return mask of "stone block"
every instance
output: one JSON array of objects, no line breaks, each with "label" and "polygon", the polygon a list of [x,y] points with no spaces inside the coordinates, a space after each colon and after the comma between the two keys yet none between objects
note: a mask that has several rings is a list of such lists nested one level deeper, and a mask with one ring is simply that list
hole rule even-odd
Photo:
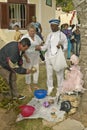
[{"label": "stone block", "polygon": [[80,121],[79,123],[79,121],[68,118],[69,119],[65,120],[59,124],[53,127],[53,130],[84,130],[84,127]]},{"label": "stone block", "polygon": [[[83,101],[82,101],[81,105],[82,109],[82,112],[87,114],[87,101]],[[84,98],[82,99],[84,100]],[[86,96],[86,98],[87,98],[87,97]]]},{"label": "stone block", "polygon": [[56,125],[58,123],[54,122],[51,122],[46,120],[42,120],[43,125],[45,126],[52,127]]},{"label": "stone block", "polygon": [[85,0],[73,0],[74,6],[76,7],[83,3]]}]

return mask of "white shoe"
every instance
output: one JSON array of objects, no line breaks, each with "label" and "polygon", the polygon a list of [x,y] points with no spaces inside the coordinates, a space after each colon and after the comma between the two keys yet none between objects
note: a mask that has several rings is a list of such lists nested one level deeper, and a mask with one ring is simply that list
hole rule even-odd
[{"label": "white shoe", "polygon": [[47,96],[48,95],[50,95],[53,89],[54,88],[48,88]]},{"label": "white shoe", "polygon": [[59,91],[57,91],[56,96],[58,97],[60,95]]},{"label": "white shoe", "polygon": [[17,99],[21,100],[25,98],[25,96],[21,95],[17,96],[19,97],[13,97],[13,100],[17,100]]},{"label": "white shoe", "polygon": [[57,89],[56,97],[57,95],[58,97],[61,93],[61,88],[63,87],[59,86]]}]

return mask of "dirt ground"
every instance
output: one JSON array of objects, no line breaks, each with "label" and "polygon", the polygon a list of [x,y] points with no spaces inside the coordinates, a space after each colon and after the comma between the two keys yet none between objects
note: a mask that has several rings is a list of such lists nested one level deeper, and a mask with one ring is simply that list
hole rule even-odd
[{"label": "dirt ground", "polygon": [[12,110],[8,112],[6,111],[8,110],[2,109],[0,107],[0,130],[15,130],[14,126],[15,128],[15,124],[14,124],[16,116],[14,112],[12,111],[14,110]]},{"label": "dirt ground", "polygon": [[[43,125],[42,127],[42,120],[37,119],[35,120],[29,120],[23,121],[17,124],[16,121],[15,123],[17,117],[17,113],[12,109],[9,111],[6,109],[4,109],[0,108],[0,130],[20,130],[18,129],[23,130],[38,130],[38,124],[41,128],[41,130],[52,130],[51,128],[45,127],[45,129]],[[30,93],[28,89],[28,86],[25,85],[25,80],[24,76],[22,76],[18,75],[18,79],[17,82],[19,90],[19,92],[24,94],[27,97],[26,100],[25,99],[23,103],[22,101],[22,104],[25,103],[28,103],[31,98],[33,97],[33,93]],[[70,117],[72,118],[82,122],[82,123],[86,128],[87,126],[87,114],[83,114],[83,112],[79,111],[79,108],[77,112],[78,113],[76,113]],[[45,84],[46,80],[46,72],[44,64],[43,66],[40,66],[40,79],[41,79],[43,80],[39,80],[39,87],[42,87],[42,85],[45,89],[46,83]],[[54,90],[53,95],[55,95],[55,91]],[[43,71],[45,72],[43,76]],[[33,127],[36,125],[36,128]],[[56,85],[56,81],[55,79],[55,83]],[[35,124],[34,125],[34,126],[31,125]],[[33,89],[32,91],[34,91]],[[24,86],[26,87],[23,87]]]},{"label": "dirt ground", "polygon": [[[16,115],[14,111],[13,110],[12,108],[10,111],[8,111],[4,109],[0,108],[0,130],[17,130],[20,128],[18,127],[17,126],[17,125],[15,121],[16,119]],[[82,123],[86,128],[87,126],[87,116],[83,114],[79,113],[79,111],[76,111],[78,112],[70,117],[72,118],[82,122]],[[25,129],[23,130],[26,130],[26,126]],[[39,122],[38,120],[37,122]],[[28,130],[30,130],[29,128]],[[36,128],[35,130],[37,130]]]}]

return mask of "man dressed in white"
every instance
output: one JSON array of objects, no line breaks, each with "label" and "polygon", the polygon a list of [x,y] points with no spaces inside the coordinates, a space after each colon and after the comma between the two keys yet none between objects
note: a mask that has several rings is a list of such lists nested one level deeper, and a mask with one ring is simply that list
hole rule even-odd
[{"label": "man dressed in white", "polygon": [[[65,35],[65,34],[60,31],[58,26],[59,26],[60,21],[57,19],[53,19],[49,21],[52,32],[51,31],[47,37],[46,42],[44,45],[45,46],[36,46],[36,50],[43,50],[43,51],[47,50],[45,54],[46,67],[47,73],[47,84],[48,90],[48,94],[49,96],[52,91],[54,87],[53,84],[53,67],[50,60],[50,57],[56,54],[58,49],[58,48],[62,47],[62,48],[64,52],[67,48],[67,39]],[[61,86],[64,78],[64,69],[61,70],[57,72],[56,70],[57,84],[58,88],[58,92],[60,88],[61,90]]]}]

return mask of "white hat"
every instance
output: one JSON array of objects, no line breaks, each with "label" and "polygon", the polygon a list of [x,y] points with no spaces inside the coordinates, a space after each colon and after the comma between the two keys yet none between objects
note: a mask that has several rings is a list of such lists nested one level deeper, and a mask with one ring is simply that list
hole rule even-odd
[{"label": "white hat", "polygon": [[16,25],[20,27],[20,25],[17,21],[16,23],[14,23],[13,27],[17,26]]},{"label": "white hat", "polygon": [[49,21],[50,24],[54,24],[59,25],[60,24],[60,20],[56,19],[52,19]]}]

